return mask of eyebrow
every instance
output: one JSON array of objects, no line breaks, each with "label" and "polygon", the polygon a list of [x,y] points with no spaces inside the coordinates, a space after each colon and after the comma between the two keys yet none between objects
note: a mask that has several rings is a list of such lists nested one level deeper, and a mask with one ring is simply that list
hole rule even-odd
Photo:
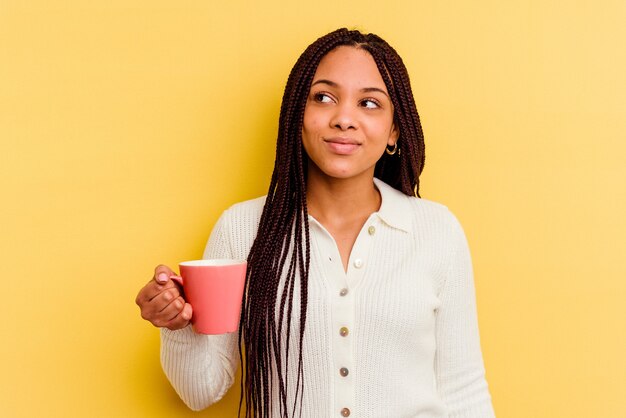
[{"label": "eyebrow", "polygon": [[[320,79],[312,83],[311,87],[312,87],[318,84],[325,84],[335,88],[340,87],[337,83],[330,80],[324,79]],[[360,90],[360,91],[365,93],[374,92],[379,92],[389,97],[388,93],[385,91],[377,87],[365,87]]]}]

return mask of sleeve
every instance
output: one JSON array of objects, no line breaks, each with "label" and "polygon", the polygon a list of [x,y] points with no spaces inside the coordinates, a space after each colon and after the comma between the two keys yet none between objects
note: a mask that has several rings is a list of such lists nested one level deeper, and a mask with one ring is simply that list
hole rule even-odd
[{"label": "sleeve", "polygon": [[452,222],[448,232],[447,249],[447,263],[439,295],[441,303],[437,314],[436,325],[436,347],[435,370],[438,390],[448,409],[449,418],[488,418],[495,417],[486,380],[480,345],[472,267],[470,255],[465,235],[457,219],[450,213]]},{"label": "sleeve", "polygon": [[[164,372],[177,393],[189,408],[196,411],[203,409],[220,400],[228,390],[232,386],[239,361],[237,333],[232,333],[220,335],[203,335],[195,334],[189,326],[181,330],[173,331],[166,329],[161,329],[161,362]],[[229,217],[227,211],[220,217],[213,230],[204,253],[204,258],[233,258]]]}]

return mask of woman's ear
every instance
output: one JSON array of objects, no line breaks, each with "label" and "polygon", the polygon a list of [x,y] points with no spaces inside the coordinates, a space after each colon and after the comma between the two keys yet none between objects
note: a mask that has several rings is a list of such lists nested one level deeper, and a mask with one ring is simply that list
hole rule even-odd
[{"label": "woman's ear", "polygon": [[399,137],[400,132],[395,123],[395,122],[392,125],[389,137],[388,142],[387,144],[390,146],[394,146],[396,143]]}]

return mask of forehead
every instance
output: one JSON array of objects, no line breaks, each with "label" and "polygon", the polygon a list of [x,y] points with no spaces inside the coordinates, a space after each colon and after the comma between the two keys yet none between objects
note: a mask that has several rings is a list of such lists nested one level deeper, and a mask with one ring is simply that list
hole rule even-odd
[{"label": "forehead", "polygon": [[350,46],[341,46],[329,52],[329,53],[322,58],[315,73],[313,81],[323,79],[332,81],[340,85],[358,85],[362,87],[377,87],[386,90],[382,77],[371,54],[363,49]]}]

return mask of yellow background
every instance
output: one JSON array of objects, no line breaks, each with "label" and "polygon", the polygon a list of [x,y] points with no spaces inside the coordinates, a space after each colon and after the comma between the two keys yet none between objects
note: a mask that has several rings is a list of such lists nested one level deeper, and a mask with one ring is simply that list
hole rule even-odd
[{"label": "yellow background", "polygon": [[422,195],[450,206],[463,223],[474,254],[483,353],[498,418],[622,418],[626,416],[626,280],[626,77],[626,2],[621,0],[587,1],[399,1],[386,3],[362,0],[298,2],[120,0],[98,2],[1,0],[0,5],[0,142],[2,313],[0,324],[0,417],[218,417],[235,415],[239,389],[231,390],[225,400],[198,415],[186,410],[160,371],[157,330],[141,319],[133,299],[156,265],[200,257],[210,229],[222,210],[234,202],[265,194],[273,161],[278,111],[286,76],[299,54],[316,37],[343,25],[381,34],[402,54],[409,69],[427,140],[427,160]]}]

